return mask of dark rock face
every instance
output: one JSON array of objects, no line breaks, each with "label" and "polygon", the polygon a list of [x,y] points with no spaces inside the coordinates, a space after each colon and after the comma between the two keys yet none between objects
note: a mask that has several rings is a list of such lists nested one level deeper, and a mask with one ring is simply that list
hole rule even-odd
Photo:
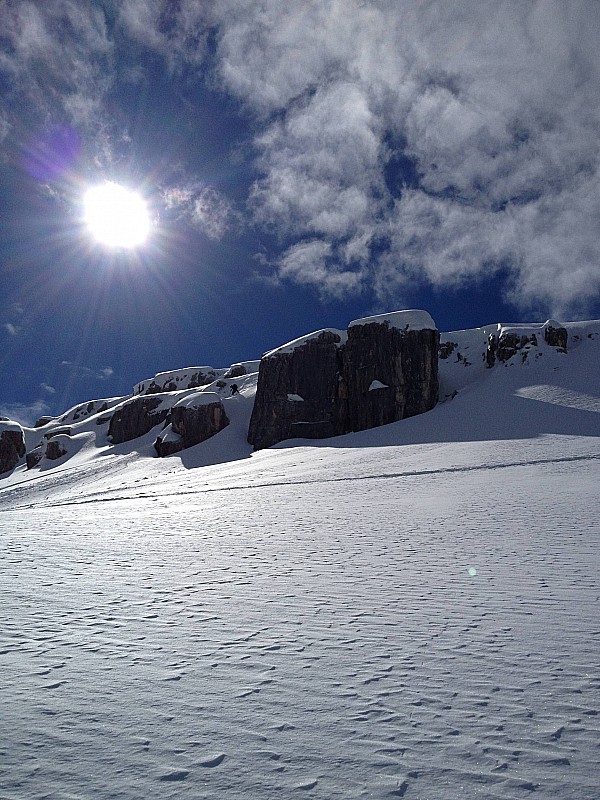
[{"label": "dark rock face", "polygon": [[141,396],[133,399],[117,409],[112,416],[109,425],[108,434],[113,444],[119,444],[136,438],[148,432],[154,427],[165,420],[169,412],[168,408],[157,410],[164,398],[155,396],[149,397]]},{"label": "dark rock face", "polygon": [[50,439],[47,444],[44,455],[47,458],[51,460],[56,460],[58,459],[67,453],[67,449],[66,449],[61,442],[54,439]]},{"label": "dark rock face", "polygon": [[401,330],[384,323],[374,323],[350,326],[347,342],[343,344],[339,335],[331,331],[325,331],[288,352],[275,353],[261,360],[256,397],[247,440],[258,450],[290,438],[321,438],[374,427],[396,421],[431,409],[436,404],[438,395],[438,358],[439,334],[437,330]]},{"label": "dark rock face", "polygon": [[556,327],[550,324],[547,324],[544,329],[544,339],[549,346],[560,348],[566,352],[567,351],[568,337],[567,330],[563,327]]},{"label": "dark rock face", "polygon": [[373,323],[349,328],[347,345],[342,349],[342,377],[340,383],[340,401],[338,417],[338,428],[340,432],[359,431],[383,425],[425,412],[434,407],[438,398],[438,356],[439,332],[432,330],[412,330],[404,331],[382,324]]},{"label": "dark rock face", "polygon": [[34,428],[42,427],[50,422],[54,421],[55,418],[51,416],[41,416],[34,424]]},{"label": "dark rock face", "polygon": [[167,420],[175,437],[158,436],[154,446],[159,456],[166,456],[200,443],[215,435],[229,425],[229,420],[220,399],[216,397],[215,401],[194,406],[187,406],[183,404],[172,408]]},{"label": "dark rock face", "polygon": [[486,364],[486,368],[492,368],[496,361],[496,355],[498,342],[497,338],[494,334],[490,334],[488,337],[486,352],[485,356]]},{"label": "dark rock face", "polygon": [[501,334],[498,340],[496,350],[496,357],[499,362],[506,362],[511,358],[520,350],[529,345],[538,346],[537,338],[535,334],[527,335],[509,331]]},{"label": "dark rock face", "polygon": [[12,425],[9,429],[0,430],[0,474],[13,470],[25,453],[25,449],[24,435],[22,429],[14,429]]},{"label": "dark rock face", "polygon": [[26,465],[28,470],[36,466],[42,459],[44,455],[44,449],[43,445],[39,445],[31,451],[26,454]]},{"label": "dark rock face", "polygon": [[339,359],[338,346],[342,338],[332,331],[323,331],[316,337],[308,340],[301,346],[291,351],[267,356],[261,360],[255,403],[249,427],[248,440],[257,450],[265,448],[285,439],[296,437],[313,438],[323,438],[334,435],[337,431],[337,410],[339,374]]},{"label": "dark rock face", "polygon": [[229,379],[231,379],[243,376],[247,374],[246,367],[242,364],[233,364],[226,372],[223,377]]},{"label": "dark rock face", "polygon": [[450,341],[440,342],[439,351],[439,358],[443,360],[448,359],[454,351],[458,345],[454,342]]}]

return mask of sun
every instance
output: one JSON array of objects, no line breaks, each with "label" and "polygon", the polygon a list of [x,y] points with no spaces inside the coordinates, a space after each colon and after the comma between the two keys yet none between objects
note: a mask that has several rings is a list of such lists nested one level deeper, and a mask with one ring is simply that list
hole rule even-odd
[{"label": "sun", "polygon": [[84,197],[84,219],[94,238],[102,244],[109,247],[134,248],[144,244],[149,234],[150,224],[147,208],[142,196],[114,182],[106,181],[105,183],[89,188]]}]

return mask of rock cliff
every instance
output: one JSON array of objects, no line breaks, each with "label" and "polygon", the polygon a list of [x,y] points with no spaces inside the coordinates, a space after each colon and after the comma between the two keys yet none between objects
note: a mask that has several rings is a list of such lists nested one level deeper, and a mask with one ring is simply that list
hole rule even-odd
[{"label": "rock cliff", "polygon": [[431,317],[425,312],[406,311],[359,320],[350,324],[348,332],[326,329],[301,338],[265,355],[260,364],[256,397],[247,440],[258,450],[290,438],[321,438],[361,430],[396,421],[431,409],[437,401],[438,387],[437,373],[439,334]]},{"label": "rock cliff", "polygon": [[24,433],[22,427],[16,423],[8,420],[0,421],[0,474],[13,470],[25,453],[26,447],[25,448]]}]

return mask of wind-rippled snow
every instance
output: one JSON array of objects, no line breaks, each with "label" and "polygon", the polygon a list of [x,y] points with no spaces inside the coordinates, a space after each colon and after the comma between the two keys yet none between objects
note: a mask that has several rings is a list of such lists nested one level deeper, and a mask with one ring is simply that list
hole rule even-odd
[{"label": "wind-rippled snow", "polygon": [[[0,492],[0,797],[9,800],[216,798],[372,798],[597,800],[600,795],[600,525],[600,432],[594,399],[598,397],[597,361],[545,356],[549,366],[487,373],[484,382],[422,417],[329,441],[280,446],[252,455],[242,447],[236,460],[211,462],[145,458],[143,451],[101,456],[21,480]],[[214,437],[196,452],[214,453],[220,437]],[[236,419],[222,434],[236,436]]]}]

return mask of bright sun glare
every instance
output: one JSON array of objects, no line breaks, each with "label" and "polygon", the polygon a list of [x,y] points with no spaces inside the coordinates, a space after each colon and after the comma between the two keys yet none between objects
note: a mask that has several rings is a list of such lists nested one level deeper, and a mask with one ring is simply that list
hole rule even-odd
[{"label": "bright sun glare", "polygon": [[105,245],[112,247],[134,248],[144,243],[148,235],[150,226],[146,204],[140,195],[118,184],[108,181],[87,190],[84,198],[85,220],[95,239]]}]

